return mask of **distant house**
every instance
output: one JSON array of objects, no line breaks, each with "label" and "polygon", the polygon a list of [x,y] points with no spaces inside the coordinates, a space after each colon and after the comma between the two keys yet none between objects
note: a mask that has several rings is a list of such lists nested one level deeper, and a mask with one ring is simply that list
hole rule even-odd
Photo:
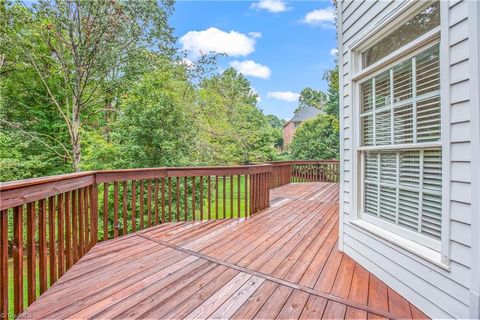
[{"label": "distant house", "polygon": [[285,147],[289,145],[293,139],[296,129],[299,125],[305,121],[315,118],[322,111],[314,107],[305,106],[296,113],[283,127],[283,146]]}]

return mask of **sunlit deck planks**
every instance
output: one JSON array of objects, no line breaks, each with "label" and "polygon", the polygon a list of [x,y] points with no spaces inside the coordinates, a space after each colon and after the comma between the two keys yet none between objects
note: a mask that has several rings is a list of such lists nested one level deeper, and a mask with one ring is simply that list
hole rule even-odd
[{"label": "sunlit deck planks", "polygon": [[261,318],[265,319],[276,318],[292,319],[299,318],[415,318],[426,317],[407,301],[347,256],[337,249],[338,233],[338,185],[330,183],[303,183],[286,185],[271,191],[271,207],[249,219],[237,219],[195,222],[168,223],[137,233],[98,244],[73,267],[26,311],[29,318],[223,318]]}]

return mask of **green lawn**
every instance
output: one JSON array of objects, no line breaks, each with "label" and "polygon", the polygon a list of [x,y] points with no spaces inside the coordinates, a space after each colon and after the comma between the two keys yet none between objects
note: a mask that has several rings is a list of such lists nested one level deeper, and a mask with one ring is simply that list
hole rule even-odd
[{"label": "green lawn", "polygon": [[[9,313],[13,315],[14,291],[13,268],[13,259],[9,259],[8,264],[9,273],[8,274],[8,287]],[[23,275],[23,295],[24,299],[23,303],[24,305],[24,309],[26,309],[28,305],[28,296],[27,292],[28,288],[27,267],[27,260],[28,259],[24,258],[23,265],[24,274]],[[37,298],[40,294],[39,275],[39,264],[37,259],[36,268],[36,286]],[[49,280],[50,278],[47,272],[47,285],[49,288]]]},{"label": "green lawn", "polygon": [[[226,178],[225,193],[225,203],[223,198],[224,193],[223,178],[219,176],[218,187],[218,204],[215,202],[215,178],[211,179],[212,190],[210,207],[211,219],[216,219],[216,206],[218,205],[218,217],[219,219],[235,217],[234,218],[238,217],[238,176],[233,176],[233,182],[231,186],[230,176]],[[245,177],[241,175],[240,180],[240,217],[245,217]],[[208,202],[206,190],[204,190],[203,218],[204,220],[208,218]],[[200,209],[196,209],[196,215],[197,219],[200,219]],[[233,208],[231,201],[231,188],[233,188]]]}]

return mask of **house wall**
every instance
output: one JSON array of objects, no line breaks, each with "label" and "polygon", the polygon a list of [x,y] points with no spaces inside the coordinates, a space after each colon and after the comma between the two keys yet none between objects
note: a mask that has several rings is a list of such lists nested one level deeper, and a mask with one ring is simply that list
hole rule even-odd
[{"label": "house wall", "polygon": [[284,147],[288,146],[291,142],[295,133],[295,126],[294,122],[289,121],[283,128],[283,145]]},{"label": "house wall", "polygon": [[444,207],[446,237],[441,241],[444,248],[443,263],[435,263],[374,233],[354,221],[358,219],[355,196],[357,171],[354,157],[357,134],[352,114],[358,113],[358,105],[354,105],[351,77],[351,46],[405,5],[403,1],[339,1],[337,5],[340,77],[341,147],[340,248],[431,317],[440,318],[480,318],[478,290],[480,286],[479,253],[479,207],[480,190],[479,111],[478,53],[479,39],[479,1],[441,1],[441,40],[442,132],[444,164],[443,168],[445,196]]}]

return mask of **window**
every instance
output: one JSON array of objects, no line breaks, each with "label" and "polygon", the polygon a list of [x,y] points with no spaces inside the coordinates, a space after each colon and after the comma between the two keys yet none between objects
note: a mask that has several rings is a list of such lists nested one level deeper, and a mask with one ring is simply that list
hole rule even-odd
[{"label": "window", "polygon": [[[359,80],[360,140],[359,155],[362,168],[361,179],[362,191],[361,218],[436,250],[440,249],[442,210],[442,165],[439,44],[430,41],[426,47],[417,47],[415,52],[401,54],[409,58],[384,64],[374,76],[369,76]],[[407,26],[421,15],[428,26],[411,36],[405,36],[398,46],[386,49],[383,44],[392,42],[388,39],[402,32],[404,25],[362,53],[363,66],[374,63],[390,53],[402,50],[399,46],[407,44],[423,33],[439,25],[437,1],[408,21]],[[425,18],[430,15],[430,20]]]},{"label": "window", "polygon": [[438,26],[440,23],[440,15],[439,2],[435,2],[410,19],[404,24],[366,50],[362,54],[362,62],[364,68],[378,61],[382,58],[391,53],[422,35]]}]

